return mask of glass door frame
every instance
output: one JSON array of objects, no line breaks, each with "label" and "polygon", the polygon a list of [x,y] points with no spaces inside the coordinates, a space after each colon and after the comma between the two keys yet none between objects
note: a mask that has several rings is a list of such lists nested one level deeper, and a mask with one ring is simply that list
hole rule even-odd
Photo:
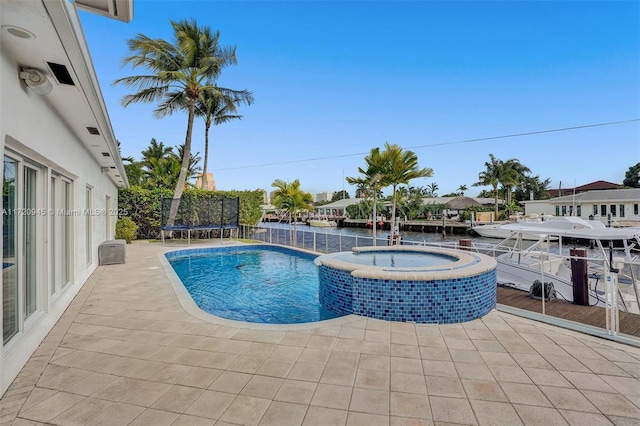
[{"label": "glass door frame", "polygon": [[[15,198],[16,204],[14,209],[11,213],[15,214],[16,222],[14,237],[15,241],[15,255],[17,286],[17,332],[5,342],[3,341],[4,351],[9,350],[42,316],[48,309],[48,289],[41,283],[46,283],[49,275],[47,259],[47,223],[46,218],[47,212],[45,198],[48,173],[47,168],[6,148],[2,159],[8,158],[15,162],[16,166],[15,175]],[[27,289],[25,265],[26,265],[25,222],[28,214],[29,220],[33,219],[34,233],[32,244],[35,265],[33,279],[33,311],[26,315],[26,295]],[[33,206],[25,207],[25,170],[35,170],[35,180],[33,184]]]},{"label": "glass door frame", "polygon": [[71,233],[73,229],[73,180],[51,169],[49,181],[50,185],[48,224],[49,228],[49,263],[50,267],[48,291],[51,297],[51,302],[54,303],[67,286],[73,282],[73,241]]}]

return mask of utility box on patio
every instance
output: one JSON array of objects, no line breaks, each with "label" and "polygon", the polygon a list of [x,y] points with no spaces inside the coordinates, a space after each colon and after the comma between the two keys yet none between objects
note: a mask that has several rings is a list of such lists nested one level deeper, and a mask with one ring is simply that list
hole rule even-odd
[{"label": "utility box on patio", "polygon": [[126,240],[107,240],[99,245],[98,250],[99,265],[124,264],[126,259]]}]

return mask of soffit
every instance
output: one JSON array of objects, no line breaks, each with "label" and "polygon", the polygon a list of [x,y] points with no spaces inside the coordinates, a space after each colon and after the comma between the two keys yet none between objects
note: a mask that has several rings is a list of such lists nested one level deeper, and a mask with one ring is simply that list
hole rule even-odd
[{"label": "soffit", "polygon": [[133,0],[75,0],[76,5],[80,9],[100,15],[110,17],[125,22],[130,22],[133,17]]},{"label": "soffit", "polygon": [[[127,179],[104,103],[78,19],[72,4],[64,0],[42,2],[42,0],[2,0],[0,4],[0,39],[2,50],[16,63],[16,68],[35,68],[44,73],[53,86],[52,91],[44,96],[49,105],[83,144],[115,184],[122,187],[128,185]],[[61,84],[56,80],[48,62],[62,65],[67,69],[74,85]],[[29,38],[17,37],[6,29],[17,28],[26,30],[33,36]],[[99,134],[90,134],[88,128],[96,128]],[[19,81],[27,90],[25,82]]]}]

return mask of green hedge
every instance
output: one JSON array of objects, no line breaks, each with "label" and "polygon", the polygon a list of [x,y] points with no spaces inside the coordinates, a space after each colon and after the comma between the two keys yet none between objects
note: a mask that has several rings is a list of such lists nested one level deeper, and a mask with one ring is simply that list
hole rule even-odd
[{"label": "green hedge", "polygon": [[[127,216],[138,226],[137,239],[154,239],[159,237],[160,233],[161,209],[161,198],[171,198],[174,191],[167,189],[144,189],[138,186],[132,186],[131,188],[119,190],[118,201],[119,210],[123,216]],[[239,197],[240,210],[239,220],[240,224],[246,224],[255,225],[261,217],[262,212],[260,207],[263,202],[263,194],[262,190],[246,191],[208,191],[197,189],[185,190],[183,194],[184,199],[190,198],[197,199],[205,197],[217,198],[222,196],[231,197]]]},{"label": "green hedge", "polygon": [[138,226],[128,217],[122,217],[117,220],[116,225],[116,230],[115,239],[124,239],[129,245],[136,237]]}]

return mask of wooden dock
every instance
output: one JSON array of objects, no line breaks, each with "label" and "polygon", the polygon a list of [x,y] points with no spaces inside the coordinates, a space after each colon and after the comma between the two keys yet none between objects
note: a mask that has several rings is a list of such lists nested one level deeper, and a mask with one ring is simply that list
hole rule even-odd
[{"label": "wooden dock", "polygon": [[[444,228],[446,235],[468,235],[471,228],[470,224],[454,220],[446,220],[443,225],[443,220],[430,220],[428,221],[399,221],[398,223],[400,232],[405,231],[429,233],[436,233],[441,234]],[[342,224],[338,226],[361,228],[366,228],[369,221],[365,219],[344,219]],[[390,226],[390,221],[385,221],[382,229],[389,230]]]},{"label": "wooden dock", "polygon": [[[562,300],[554,300],[549,302],[545,302],[545,311],[546,315],[576,322],[600,328],[605,329],[605,310],[603,307],[575,305],[569,302]],[[497,303],[537,313],[542,313],[542,305],[540,300],[533,299],[528,297],[528,293],[521,290],[499,286],[497,289]],[[640,315],[624,312],[620,312],[619,318],[620,332],[629,335],[640,337]]]}]

